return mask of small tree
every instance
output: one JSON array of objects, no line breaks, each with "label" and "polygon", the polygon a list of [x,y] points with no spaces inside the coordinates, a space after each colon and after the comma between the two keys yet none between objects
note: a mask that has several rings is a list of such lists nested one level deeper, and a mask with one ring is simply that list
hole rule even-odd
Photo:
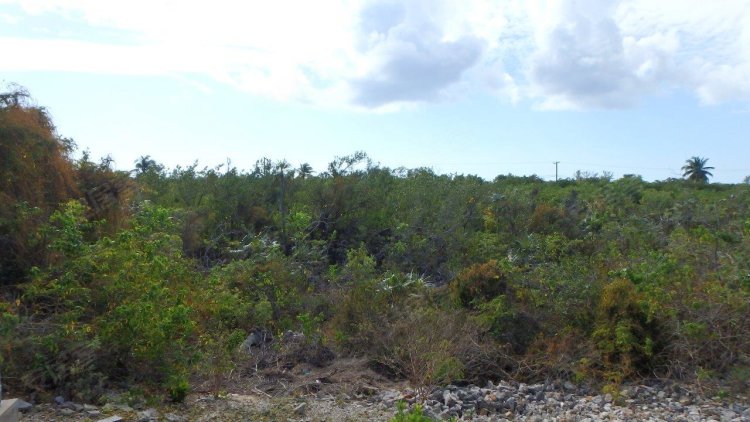
[{"label": "small tree", "polygon": [[691,181],[702,183],[707,183],[709,176],[714,176],[709,170],[713,170],[715,167],[706,166],[708,159],[696,156],[694,156],[686,161],[686,163],[682,168],[684,177]]}]

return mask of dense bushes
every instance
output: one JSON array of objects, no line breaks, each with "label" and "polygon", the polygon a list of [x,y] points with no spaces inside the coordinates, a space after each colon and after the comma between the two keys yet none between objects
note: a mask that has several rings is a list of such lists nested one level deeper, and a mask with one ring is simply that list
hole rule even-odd
[{"label": "dense bushes", "polygon": [[510,364],[507,360],[502,346],[483,340],[483,335],[487,330],[466,311],[452,306],[447,290],[427,288],[422,281],[391,274],[382,280],[372,279],[364,281],[342,293],[339,306],[330,322],[331,336],[342,352],[367,355],[376,367],[390,374],[408,379],[416,389],[463,379],[485,380],[489,377],[488,370],[495,374],[502,373]]},{"label": "dense bushes", "polygon": [[[512,376],[522,379],[559,378],[620,382],[629,378],[654,375],[694,379],[738,379],[750,369],[750,330],[750,187],[743,185],[696,185],[674,180],[649,184],[637,178],[581,177],[549,184],[535,177],[502,176],[489,183],[475,176],[439,175],[428,169],[388,169],[372,163],[363,153],[337,158],[325,172],[312,176],[309,166],[295,173],[288,163],[260,159],[253,170],[181,167],[168,171],[144,156],[134,177],[114,171],[106,158],[99,164],[67,157],[73,143],[58,136],[44,109],[31,105],[23,91],[0,95],[0,282],[11,287],[0,291],[0,360],[4,380],[15,389],[68,390],[82,396],[96,396],[109,383],[124,381],[160,386],[176,401],[185,397],[192,373],[210,375],[216,387],[236,362],[238,344],[253,330],[279,335],[286,330],[303,331],[308,345],[368,357],[375,367],[420,386],[443,382]],[[80,197],[106,184],[126,187],[107,211],[89,209]]]},{"label": "dense bushes", "polygon": [[[246,302],[228,286],[218,282],[203,284],[193,264],[182,256],[182,247],[169,211],[144,204],[132,218],[129,229],[120,231],[113,238],[105,237],[91,243],[85,241],[85,231],[91,227],[85,220],[83,205],[70,201],[50,218],[50,248],[61,256],[45,270],[37,271],[32,282],[24,286],[24,293],[19,302],[28,313],[17,315],[3,349],[6,376],[21,378],[26,388],[70,389],[82,383],[97,387],[107,380],[126,380],[175,385],[184,383],[202,351],[197,340],[202,333],[221,337],[223,329],[234,328],[248,314]],[[75,393],[83,396],[100,394],[95,388],[75,388]],[[211,331],[204,331],[204,324],[211,324]],[[217,321],[226,321],[226,326],[220,326]]]}]

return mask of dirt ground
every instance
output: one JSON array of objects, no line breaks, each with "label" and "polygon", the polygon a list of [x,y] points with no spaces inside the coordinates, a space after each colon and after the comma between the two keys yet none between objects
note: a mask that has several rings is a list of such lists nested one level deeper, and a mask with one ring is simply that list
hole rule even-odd
[{"label": "dirt ground", "polygon": [[383,405],[378,398],[383,391],[406,389],[406,383],[394,381],[372,370],[364,358],[338,358],[332,360],[322,367],[307,363],[297,363],[290,367],[277,359],[274,364],[259,370],[251,359],[223,377],[219,385],[214,379],[194,379],[194,388],[183,403],[178,404],[153,401],[129,405],[119,404],[97,407],[102,412],[93,417],[84,410],[71,414],[60,407],[50,404],[37,405],[22,417],[22,421],[96,421],[105,417],[115,415],[122,417],[124,421],[135,421],[144,420],[143,412],[150,408],[155,411],[156,420],[174,422],[197,421],[369,421],[387,421],[394,415],[394,407]]},{"label": "dirt ground", "polygon": [[[321,394],[337,396],[346,395],[356,398],[365,398],[379,391],[404,388],[406,385],[404,381],[399,382],[391,380],[369,368],[365,359],[359,358],[340,358],[333,360],[328,366],[320,367],[305,363],[300,363],[288,369],[281,367],[269,367],[257,370],[248,366],[242,367],[235,370],[227,376],[222,384],[222,388],[227,393],[246,395],[256,394],[268,397],[283,397],[300,395]],[[196,391],[210,393],[210,381],[204,381],[201,385],[197,386]]]}]

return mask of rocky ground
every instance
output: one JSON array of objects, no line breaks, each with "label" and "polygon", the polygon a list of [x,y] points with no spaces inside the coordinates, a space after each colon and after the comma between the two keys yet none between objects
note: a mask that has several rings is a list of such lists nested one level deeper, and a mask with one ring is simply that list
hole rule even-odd
[{"label": "rocky ground", "polygon": [[61,396],[39,402],[24,411],[22,421],[159,421],[176,422],[199,421],[282,421],[295,422],[332,421],[388,421],[396,414],[399,402],[411,407],[421,406],[425,415],[435,420],[484,421],[692,421],[750,421],[750,401],[746,396],[723,394],[716,397],[707,390],[663,380],[651,380],[603,393],[586,386],[577,386],[567,380],[528,385],[511,381],[488,382],[485,386],[461,385],[416,391],[373,370],[365,359],[335,358],[330,351],[307,348],[292,335],[278,354],[262,340],[249,341],[248,358],[217,385],[216,379],[192,379],[195,390],[182,404],[166,403],[147,394],[117,393],[106,394],[97,405],[75,402]]},{"label": "rocky ground", "polygon": [[737,397],[733,399],[717,400],[708,399],[679,386],[666,384],[660,386],[632,385],[612,394],[597,394],[585,388],[578,388],[570,382],[528,385],[502,381],[497,384],[488,383],[486,387],[470,386],[464,387],[450,386],[433,390],[424,402],[425,414],[439,420],[455,417],[460,420],[489,421],[515,420],[536,421],[592,421],[607,420],[628,421],[750,421],[750,408],[746,397]]},{"label": "rocky ground", "polygon": [[167,404],[151,407],[141,405],[107,404],[101,407],[70,402],[59,396],[54,403],[37,404],[23,414],[22,421],[98,421],[114,415],[121,416],[123,421],[311,421],[387,421],[394,415],[399,400],[412,405],[421,402],[426,415],[438,420],[502,421],[508,420],[545,421],[750,421],[750,406],[747,397],[739,396],[719,398],[706,398],[692,390],[675,384],[654,382],[649,385],[633,385],[625,387],[614,394],[599,394],[568,382],[529,385],[502,381],[496,384],[490,383],[483,387],[471,385],[438,388],[421,395],[407,388],[371,391],[369,396],[361,392],[345,393],[341,389],[335,395],[325,388],[313,393],[290,396],[271,396],[259,390],[253,394],[230,393],[217,399],[209,394],[192,394],[184,404]]},{"label": "rocky ground", "polygon": [[23,421],[99,421],[114,416],[119,416],[121,421],[140,421],[144,422],[157,421],[177,422],[200,421],[378,421],[390,420],[395,411],[371,402],[355,400],[345,401],[331,397],[320,397],[272,398],[254,395],[230,394],[220,398],[198,395],[192,396],[183,405],[165,405],[147,408],[138,407],[134,408],[128,405],[106,405],[100,408],[66,405],[43,404],[35,406],[21,417]]}]

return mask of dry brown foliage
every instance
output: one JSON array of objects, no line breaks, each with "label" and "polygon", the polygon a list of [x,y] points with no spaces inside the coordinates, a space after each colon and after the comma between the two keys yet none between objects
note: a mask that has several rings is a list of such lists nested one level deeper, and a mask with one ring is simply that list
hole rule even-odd
[{"label": "dry brown foliage", "polygon": [[18,87],[12,87],[10,92],[0,94],[0,223],[0,247],[4,252],[0,264],[0,283],[18,282],[25,269],[43,262],[45,252],[37,230],[59,203],[79,195],[76,187],[73,168],[67,155],[72,147],[72,142],[59,137],[46,110],[32,104],[26,91]]}]

